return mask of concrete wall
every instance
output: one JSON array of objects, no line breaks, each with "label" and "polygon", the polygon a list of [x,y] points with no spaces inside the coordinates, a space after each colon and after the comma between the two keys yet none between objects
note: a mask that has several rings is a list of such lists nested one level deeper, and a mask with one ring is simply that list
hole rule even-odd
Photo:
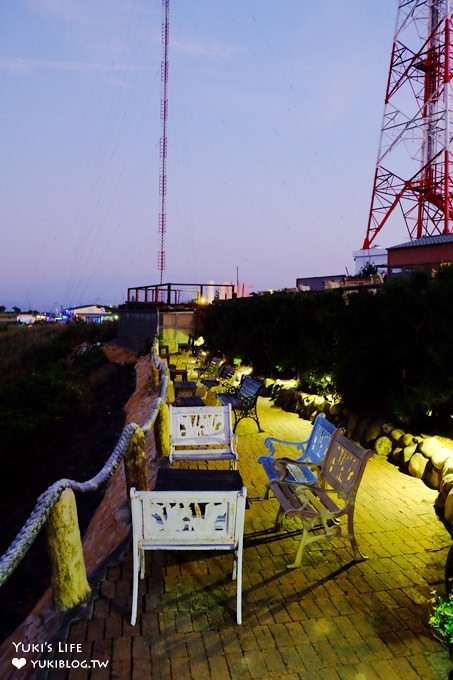
[{"label": "concrete wall", "polygon": [[118,344],[124,347],[131,349],[137,353],[141,353],[149,349],[152,339],[156,336],[158,319],[157,309],[155,305],[144,306],[140,309],[131,307],[129,309],[126,305],[119,308],[118,338]]}]

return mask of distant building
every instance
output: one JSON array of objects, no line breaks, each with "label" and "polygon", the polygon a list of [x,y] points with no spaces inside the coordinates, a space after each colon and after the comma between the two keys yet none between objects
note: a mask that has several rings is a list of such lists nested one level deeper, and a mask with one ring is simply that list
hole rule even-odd
[{"label": "distant building", "polygon": [[339,275],[314,277],[297,278],[296,282],[297,290],[301,292],[314,291],[322,291],[334,289],[341,289],[348,292],[352,292],[364,288],[374,290],[383,284],[383,277],[379,272],[375,275],[366,277]]},{"label": "distant building", "polygon": [[15,312],[10,312],[4,311],[6,312],[0,312],[0,325],[7,324],[16,324],[17,322],[17,313]]},{"label": "distant building", "polygon": [[382,274],[387,274],[387,260],[388,258],[387,249],[380,246],[374,246],[370,248],[358,250],[353,252],[353,258],[355,262],[355,275],[359,275],[367,265],[372,265]]},{"label": "distant building", "polygon": [[453,234],[427,236],[416,239],[397,245],[388,248],[388,268],[389,274],[405,272],[417,269],[427,269],[431,270],[446,264],[453,264]]},{"label": "distant building", "polygon": [[15,315],[17,324],[30,325],[40,322],[44,322],[47,320],[46,315],[35,312],[21,312]]},{"label": "distant building", "polygon": [[101,323],[101,322],[115,319],[116,317],[111,308],[97,305],[85,305],[85,306],[66,308],[64,311],[64,316],[69,319],[74,318],[87,322]]}]

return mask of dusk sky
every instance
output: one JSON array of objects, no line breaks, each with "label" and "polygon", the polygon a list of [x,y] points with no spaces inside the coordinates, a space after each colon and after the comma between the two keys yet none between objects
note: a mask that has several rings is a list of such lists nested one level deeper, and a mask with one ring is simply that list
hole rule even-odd
[{"label": "dusk sky", "polygon": [[[365,235],[384,104],[384,95],[398,3],[387,0],[170,0],[170,47],[167,188],[166,282],[246,281],[253,290],[295,288],[296,277],[355,273],[352,251],[360,249]],[[128,287],[157,283],[161,66],[161,0],[3,0],[0,5],[1,169],[2,198],[1,205],[0,305],[51,311],[57,307],[84,304],[122,304]],[[407,234],[382,231],[377,243],[385,247],[406,240]]]}]

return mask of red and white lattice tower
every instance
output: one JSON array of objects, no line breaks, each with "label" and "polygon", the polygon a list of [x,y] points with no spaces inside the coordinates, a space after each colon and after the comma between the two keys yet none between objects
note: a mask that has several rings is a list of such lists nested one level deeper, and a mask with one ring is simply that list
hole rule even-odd
[{"label": "red and white lattice tower", "polygon": [[392,49],[379,151],[375,174],[368,225],[363,248],[368,249],[385,224],[403,220],[411,239],[451,233],[453,225],[451,133],[452,117],[452,23],[450,0],[399,0],[397,22]]},{"label": "red and white lattice tower", "polygon": [[158,220],[158,231],[160,239],[160,248],[158,252],[158,268],[160,283],[162,285],[165,270],[166,262],[165,242],[166,234],[166,211],[167,177],[166,169],[167,159],[167,135],[168,113],[168,77],[169,65],[168,61],[169,39],[169,0],[162,0],[162,50],[161,73],[161,101],[160,110],[161,122],[160,155],[159,196],[160,204],[160,208]]}]

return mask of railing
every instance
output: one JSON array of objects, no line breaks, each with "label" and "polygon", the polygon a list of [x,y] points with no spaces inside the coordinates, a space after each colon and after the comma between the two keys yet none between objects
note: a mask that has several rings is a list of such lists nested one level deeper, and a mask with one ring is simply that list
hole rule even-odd
[{"label": "railing", "polygon": [[169,305],[175,305],[192,303],[203,304],[211,302],[216,298],[221,300],[230,299],[237,294],[237,285],[230,283],[226,283],[218,285],[211,282],[206,284],[196,283],[170,283],[139,286],[128,288],[127,295],[127,303],[163,303]]},{"label": "railing", "polygon": [[[151,354],[151,358],[154,381],[158,380],[160,385],[159,395],[154,402],[148,420],[141,426],[135,423],[130,423],[125,427],[113,452],[101,470],[91,479],[82,483],[69,479],[61,479],[53,484],[39,497],[34,509],[10,546],[0,559],[0,587],[4,584],[27,553],[42,528],[46,525],[52,571],[52,581],[54,600],[58,609],[64,611],[76,606],[86,600],[90,592],[84,559],[74,492],[84,493],[95,491],[111,477],[124,458],[127,492],[133,486],[141,490],[147,490],[145,437],[164,416],[168,386],[168,370],[158,355],[156,341]],[[157,426],[156,441],[160,430]]]}]

